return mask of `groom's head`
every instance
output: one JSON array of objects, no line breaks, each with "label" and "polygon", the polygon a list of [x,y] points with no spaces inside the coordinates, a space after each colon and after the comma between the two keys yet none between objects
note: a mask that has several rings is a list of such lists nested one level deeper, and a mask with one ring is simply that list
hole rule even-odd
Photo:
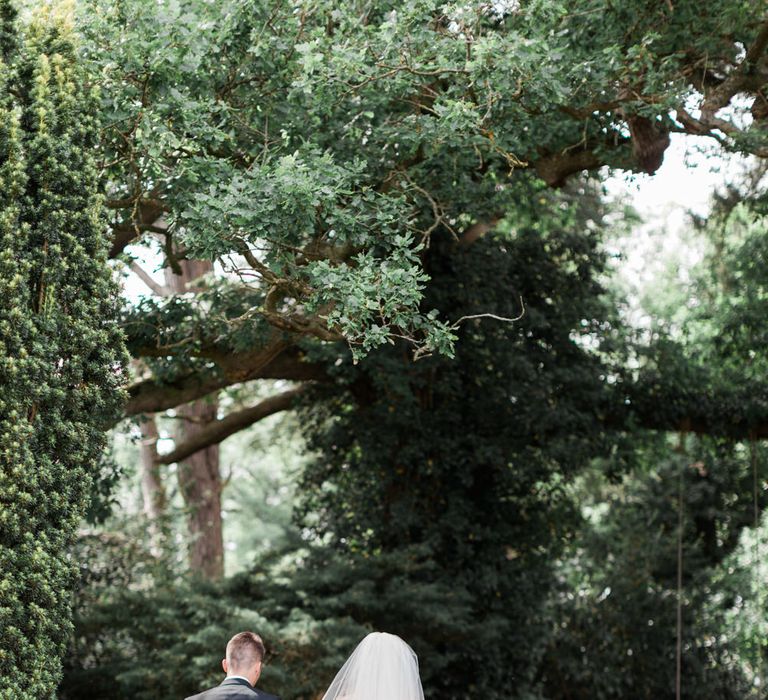
[{"label": "groom's head", "polygon": [[237,634],[228,642],[226,649],[226,658],[222,660],[222,667],[227,676],[243,676],[254,686],[257,682],[261,672],[262,663],[265,653],[265,646],[260,636],[252,632],[245,631]]}]

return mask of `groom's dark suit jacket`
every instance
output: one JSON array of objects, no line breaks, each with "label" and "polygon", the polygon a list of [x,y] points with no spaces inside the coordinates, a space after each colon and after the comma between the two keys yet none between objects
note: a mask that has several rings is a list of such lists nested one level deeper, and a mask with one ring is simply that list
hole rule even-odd
[{"label": "groom's dark suit jacket", "polygon": [[188,698],[185,700],[281,700],[278,697],[264,692],[252,687],[246,680],[238,678],[227,678],[218,686]]}]

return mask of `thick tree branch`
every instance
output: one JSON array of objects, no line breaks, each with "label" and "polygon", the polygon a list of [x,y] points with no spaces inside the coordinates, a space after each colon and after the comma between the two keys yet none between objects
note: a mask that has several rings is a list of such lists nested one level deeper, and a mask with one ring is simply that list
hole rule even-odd
[{"label": "thick tree branch", "polygon": [[194,433],[190,438],[178,445],[169,453],[158,455],[157,462],[161,464],[170,464],[182,461],[195,453],[212,445],[218,444],[231,435],[271,415],[291,408],[294,401],[302,392],[303,388],[296,388],[268,398],[254,406],[234,412],[219,420],[207,424],[200,430]]},{"label": "thick tree branch", "polygon": [[160,199],[152,197],[146,198],[127,197],[120,199],[110,199],[106,200],[105,205],[107,208],[116,210],[135,209],[140,212],[147,209],[158,210],[162,212],[167,212],[169,207]]},{"label": "thick tree branch", "polygon": [[586,169],[593,170],[605,164],[592,150],[575,150],[572,151],[547,155],[533,162],[533,166],[538,176],[550,187],[561,187],[569,176]]},{"label": "thick tree branch", "polygon": [[647,429],[668,432],[686,432],[714,437],[720,437],[735,440],[743,440],[764,439],[768,438],[768,413],[757,420],[751,420],[742,415],[714,416],[697,411],[693,405],[687,415],[672,419],[663,413],[648,411],[637,412],[632,415],[639,426]]},{"label": "thick tree branch", "polygon": [[125,416],[130,416],[160,412],[206,396],[235,382],[229,382],[226,378],[218,376],[202,376],[198,373],[193,372],[177,378],[171,382],[162,382],[152,379],[142,380],[128,387],[129,397],[125,407]]},{"label": "thick tree branch", "polygon": [[110,259],[114,259],[120,255],[128,245],[140,235],[141,231],[137,231],[135,227],[128,224],[120,224],[112,227],[113,234],[112,241],[108,255]]},{"label": "thick tree branch", "polygon": [[326,324],[322,319],[312,316],[304,316],[300,314],[295,314],[287,315],[270,311],[265,309],[260,313],[272,326],[290,333],[295,333],[300,335],[313,336],[325,341],[331,342],[344,341],[344,336],[339,333],[329,329]]},{"label": "thick tree branch", "polygon": [[698,416],[694,414],[689,418],[683,418],[675,424],[669,424],[663,421],[656,420],[651,416],[644,416],[641,422],[641,427],[668,432],[685,432],[714,437],[720,437],[735,440],[760,440],[768,438],[768,415],[761,423],[753,424],[745,420],[738,420],[733,423],[721,423],[705,416]]},{"label": "thick tree branch", "polygon": [[701,106],[701,123],[710,124],[718,111],[729,104],[730,100],[738,93],[744,91],[749,84],[752,73],[756,70],[757,64],[762,58],[768,45],[768,18],[761,23],[760,30],[755,40],[748,50],[743,61],[728,76],[719,86],[707,94]]},{"label": "thick tree branch", "polygon": [[201,357],[213,360],[226,376],[236,381],[243,381],[252,377],[253,373],[260,371],[287,349],[290,343],[282,333],[275,331],[264,345],[248,352],[238,353],[232,352],[228,349],[223,349],[215,347],[206,349],[201,352]]},{"label": "thick tree branch", "polygon": [[289,347],[266,362],[261,361],[257,353],[231,354],[231,364],[233,368],[237,365],[238,369],[230,374],[220,373],[205,375],[193,372],[179,377],[172,382],[160,382],[154,379],[143,380],[129,387],[129,397],[125,410],[125,415],[130,416],[163,411],[203,397],[215,391],[243,382],[258,379],[281,379],[297,381],[320,380],[328,379],[323,366],[305,361],[304,356],[296,347]]},{"label": "thick tree branch", "polygon": [[751,386],[728,389],[721,387],[714,392],[700,391],[693,387],[680,389],[674,392],[666,389],[664,380],[654,380],[642,379],[633,385],[626,387],[620,410],[610,411],[605,419],[606,427],[622,429],[637,427],[668,432],[687,432],[737,440],[768,439],[768,388]]}]

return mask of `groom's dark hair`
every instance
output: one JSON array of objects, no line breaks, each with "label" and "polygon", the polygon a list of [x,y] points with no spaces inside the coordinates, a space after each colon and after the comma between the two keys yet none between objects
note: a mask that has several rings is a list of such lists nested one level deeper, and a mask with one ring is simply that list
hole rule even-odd
[{"label": "groom's dark hair", "polygon": [[258,662],[262,662],[265,655],[265,646],[260,636],[252,632],[244,631],[233,636],[228,643],[226,649],[226,656],[228,665],[232,668],[237,669],[241,669],[255,665]]}]

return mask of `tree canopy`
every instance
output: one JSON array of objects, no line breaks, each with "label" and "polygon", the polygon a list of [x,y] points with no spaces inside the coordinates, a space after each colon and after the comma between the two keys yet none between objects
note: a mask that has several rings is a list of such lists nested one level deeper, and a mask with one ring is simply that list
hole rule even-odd
[{"label": "tree canopy", "polygon": [[229,274],[206,303],[177,299],[148,303],[127,327],[133,350],[174,386],[159,388],[153,376],[133,387],[129,413],[161,410],[244,379],[273,376],[302,377],[292,349],[300,338],[347,341],[357,357],[398,336],[409,338],[416,352],[452,352],[456,322],[420,305],[426,280],[418,255],[436,234],[470,242],[515,211],[515,202],[530,195],[530,172],[555,187],[577,172],[605,165],[654,173],[673,132],[705,134],[729,149],[762,155],[765,147],[761,116],[767,34],[763,2],[731,2],[704,9],[695,2],[514,2],[439,5],[425,2],[355,3],[169,2],[82,3],[93,73],[103,86],[104,159],[114,217],[113,256],[148,232],[160,238],[170,267],[177,270],[179,257],[215,258]]}]

